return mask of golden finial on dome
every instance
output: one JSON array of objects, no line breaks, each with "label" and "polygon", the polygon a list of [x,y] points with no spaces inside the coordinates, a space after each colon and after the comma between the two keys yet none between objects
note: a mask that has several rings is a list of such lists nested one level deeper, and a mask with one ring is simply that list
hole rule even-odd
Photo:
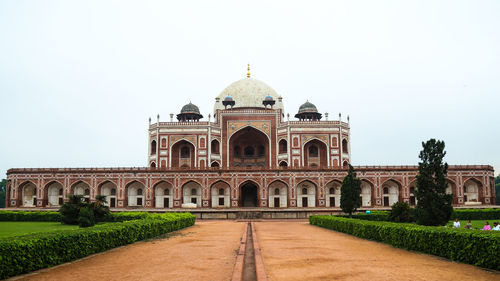
[{"label": "golden finial on dome", "polygon": [[250,78],[250,66],[248,63],[247,68],[247,78]]}]

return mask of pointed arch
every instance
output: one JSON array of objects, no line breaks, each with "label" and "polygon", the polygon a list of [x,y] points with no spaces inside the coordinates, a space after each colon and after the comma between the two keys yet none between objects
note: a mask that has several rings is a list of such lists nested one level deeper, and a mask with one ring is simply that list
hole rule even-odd
[{"label": "pointed arch", "polygon": [[297,185],[296,193],[297,195],[297,207],[316,207],[316,195],[318,194],[317,189],[318,189],[318,185],[311,180],[307,179],[300,181]]},{"label": "pointed arch", "polygon": [[106,205],[112,208],[116,207],[117,203],[117,197],[118,191],[117,184],[114,182],[110,180],[106,180],[98,184],[97,190],[97,194],[98,194],[102,196],[106,196]]},{"label": "pointed arch", "polygon": [[35,183],[33,181],[29,180],[25,180],[19,185],[18,186],[18,199],[20,203],[21,206],[26,207],[36,207],[37,205],[37,187]]},{"label": "pointed arch", "polygon": [[197,149],[196,144],[189,140],[184,138],[176,141],[171,144],[169,150],[169,155],[170,167],[196,167],[196,159]]},{"label": "pointed arch", "polygon": [[[226,148],[226,163],[231,167],[246,167],[250,166],[263,167],[271,167],[272,160],[271,147],[271,140],[268,134],[262,130],[251,125],[248,125],[238,129],[229,136],[228,137],[228,144]],[[248,154],[253,150],[252,156]]]},{"label": "pointed arch", "polygon": [[374,185],[369,181],[365,179],[361,179],[361,194],[360,194],[362,201],[362,207],[368,207],[373,206],[373,202],[375,202],[375,198],[374,193],[375,195],[374,189]]},{"label": "pointed arch", "polygon": [[302,158],[304,166],[315,167],[328,167],[328,144],[324,141],[317,138],[313,138],[305,142],[302,146]]},{"label": "pointed arch", "polygon": [[402,186],[401,182],[395,179],[391,178],[389,178],[382,183],[382,192],[383,204],[385,207],[389,207],[393,205],[393,204],[397,202],[402,201]]},{"label": "pointed arch", "polygon": [[145,197],[144,197],[146,189],[144,183],[138,180],[130,180],[125,186],[125,197],[127,201],[127,206],[144,206],[145,202]]},{"label": "pointed arch", "polygon": [[210,185],[211,201],[211,206],[215,208],[229,208],[230,206],[230,194],[231,190],[230,185],[226,181],[222,180],[219,179]]},{"label": "pointed arch", "polygon": [[173,204],[174,194],[174,189],[173,184],[166,180],[160,180],[154,184],[152,188],[153,192],[153,207],[156,208],[172,208]]},{"label": "pointed arch", "polygon": [[337,179],[333,179],[328,182],[325,186],[326,200],[327,207],[339,207],[340,205],[341,189],[342,182],[341,181]]},{"label": "pointed arch", "polygon": [[467,205],[478,205],[482,204],[482,200],[484,195],[483,192],[483,185],[481,181],[475,177],[471,177],[464,179],[463,183],[464,197],[464,203]]},{"label": "pointed arch", "polygon": [[83,200],[87,202],[88,204],[90,201],[90,184],[84,180],[77,180],[77,181],[73,183],[70,187],[70,194],[77,195],[81,195],[83,196]]},{"label": "pointed arch", "polygon": [[197,208],[202,206],[202,185],[198,182],[194,180],[190,180],[188,181],[182,185],[181,189],[183,197],[183,204],[190,203],[196,204]]},{"label": "pointed arch", "polygon": [[267,190],[268,190],[269,203],[269,207],[272,208],[284,208],[288,206],[288,193],[289,185],[285,182],[284,181],[279,179],[276,179],[269,183]]}]

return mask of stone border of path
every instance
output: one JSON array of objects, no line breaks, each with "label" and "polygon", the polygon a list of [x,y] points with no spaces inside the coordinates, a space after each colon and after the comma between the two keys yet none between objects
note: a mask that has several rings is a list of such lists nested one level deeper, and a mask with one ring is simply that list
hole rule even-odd
[{"label": "stone border of path", "polygon": [[259,245],[254,223],[253,222],[251,223],[252,229],[253,242],[254,250],[255,264],[257,276],[257,280],[260,281],[267,281],[267,278],[262,257],[260,247]]},{"label": "stone border of path", "polygon": [[232,281],[241,281],[242,279],[244,260],[244,256],[246,248],[247,233],[248,229],[248,224],[245,224],[245,225],[242,237],[240,241],[240,247],[237,256],[234,268],[233,270]]},{"label": "stone border of path", "polygon": [[245,255],[250,253],[247,253],[247,248],[250,237],[246,234],[250,232],[248,231],[250,226],[252,244],[250,250],[253,248],[253,254],[256,277],[256,281],[267,281],[267,276],[265,271],[264,264],[260,248],[258,241],[254,223],[250,221],[246,223],[240,243],[240,247],[238,253],[235,264],[231,281],[243,281],[244,277],[245,259]]}]

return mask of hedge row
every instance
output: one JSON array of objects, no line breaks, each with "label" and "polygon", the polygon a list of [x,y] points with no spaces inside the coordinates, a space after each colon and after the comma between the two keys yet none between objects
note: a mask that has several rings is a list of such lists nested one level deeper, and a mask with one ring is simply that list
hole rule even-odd
[{"label": "hedge row", "polygon": [[[500,209],[494,209],[490,208],[488,209],[454,209],[451,220],[457,218],[460,220],[500,220]],[[353,213],[352,218],[374,221],[389,221],[390,211],[372,211],[371,214],[362,213],[354,214]],[[412,221],[414,219],[413,208],[411,214]],[[347,218],[347,215],[338,215],[338,217],[343,217]]]},{"label": "hedge row", "polygon": [[[51,211],[0,211],[0,221],[34,221],[57,222],[61,222],[61,215],[59,212]],[[146,212],[113,212],[106,216],[103,221],[110,222],[119,222],[131,220],[143,219],[149,217],[154,217],[160,214],[153,214]]]},{"label": "hedge row", "polygon": [[396,247],[425,253],[443,257],[452,260],[492,269],[500,271],[500,232],[458,229],[450,229],[442,227],[432,227],[422,226],[404,223],[379,222],[342,218],[331,216],[310,216],[309,219],[310,224],[353,235],[362,238],[382,242]]},{"label": "hedge row", "polygon": [[49,211],[0,211],[0,221],[34,221],[57,222],[61,222],[61,216],[59,212]]},{"label": "hedge row", "polygon": [[[373,221],[389,221],[389,217],[390,213],[389,211],[372,211],[370,214],[364,213],[353,214],[351,218],[356,219],[368,220]],[[350,216],[346,215],[337,215],[337,217],[342,217],[347,218]]]},{"label": "hedge row", "polygon": [[461,220],[491,220],[500,219],[500,209],[494,209],[488,208],[490,209],[454,209],[453,218],[453,219],[457,218]]},{"label": "hedge row", "polygon": [[41,233],[0,239],[0,279],[2,279],[67,262],[110,249],[170,232],[194,225],[196,217],[190,213],[146,214],[143,219],[97,225],[89,228],[48,233]]}]

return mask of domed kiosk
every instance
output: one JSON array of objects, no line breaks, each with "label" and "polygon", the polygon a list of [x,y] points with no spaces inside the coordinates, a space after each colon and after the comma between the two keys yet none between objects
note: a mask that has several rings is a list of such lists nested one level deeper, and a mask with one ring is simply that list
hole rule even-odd
[{"label": "domed kiosk", "polygon": [[313,121],[318,121],[322,118],[322,114],[318,112],[316,106],[308,101],[305,102],[305,103],[301,105],[298,112],[295,116],[297,118],[301,121],[308,121],[306,120]]},{"label": "domed kiosk", "polygon": [[198,120],[204,117],[201,115],[198,107],[190,102],[190,103],[183,106],[179,115],[178,113],[177,116],[178,121],[183,122],[187,122],[194,121],[198,122]]}]

